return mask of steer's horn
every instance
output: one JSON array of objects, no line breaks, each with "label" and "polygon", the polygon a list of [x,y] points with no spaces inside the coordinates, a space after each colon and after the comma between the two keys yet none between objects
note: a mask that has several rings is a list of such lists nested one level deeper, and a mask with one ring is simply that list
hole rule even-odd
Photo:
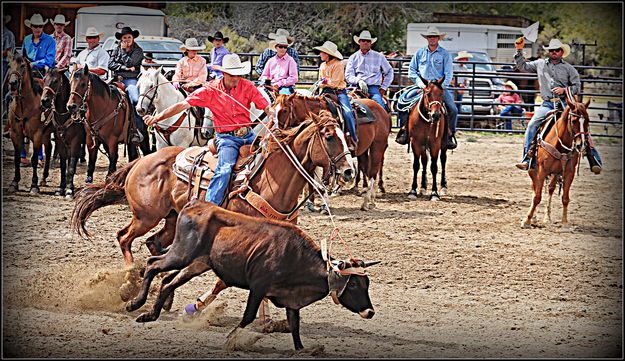
[{"label": "steer's horn", "polygon": [[365,268],[371,266],[375,265],[379,263],[381,263],[381,261],[374,261],[370,262],[365,262],[364,268],[365,266]]}]

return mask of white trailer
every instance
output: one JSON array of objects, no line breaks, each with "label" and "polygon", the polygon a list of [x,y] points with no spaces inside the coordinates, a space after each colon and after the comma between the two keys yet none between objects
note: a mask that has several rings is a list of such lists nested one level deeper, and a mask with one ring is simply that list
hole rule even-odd
[{"label": "white trailer", "polygon": [[85,48],[87,45],[83,36],[88,27],[94,27],[100,32],[104,33],[101,42],[112,36],[122,28],[128,26],[139,31],[141,35],[163,36],[167,36],[167,27],[165,14],[160,10],[153,9],[142,7],[110,5],[100,6],[85,7],[78,9],[75,21],[75,39],[74,48]]},{"label": "white trailer", "polygon": [[[457,23],[409,23],[407,26],[407,55],[413,55],[418,49],[427,45],[427,40],[420,35],[430,26],[436,26],[441,33],[446,33],[445,37],[438,43],[447,50],[454,51],[466,50],[469,51],[486,52],[494,62],[513,62],[513,58],[515,51],[514,42],[518,37],[522,36],[522,27],[517,27],[494,25],[471,24]],[[526,41],[525,49],[525,55],[528,57],[536,55],[537,44]]]}]

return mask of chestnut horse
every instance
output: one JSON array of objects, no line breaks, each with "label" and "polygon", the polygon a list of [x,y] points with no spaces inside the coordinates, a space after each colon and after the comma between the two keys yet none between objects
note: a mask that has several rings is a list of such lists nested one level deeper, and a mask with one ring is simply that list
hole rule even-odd
[{"label": "chestnut horse", "polygon": [[533,200],[526,218],[521,223],[522,228],[531,228],[532,221],[537,207],[541,200],[543,186],[546,179],[551,176],[548,186],[549,199],[545,215],[545,222],[551,223],[551,206],[552,196],[558,183],[562,184],[563,191],[562,196],[562,222],[561,226],[563,231],[570,231],[567,212],[570,199],[569,192],[575,175],[575,171],[582,153],[581,149],[586,142],[589,132],[589,117],[587,111],[588,106],[591,101],[590,97],[585,103],[577,102],[570,93],[571,89],[567,88],[567,106],[543,139],[537,138],[536,167],[529,170],[528,174],[532,180]]},{"label": "chestnut horse", "polygon": [[[376,117],[374,122],[357,125],[357,136],[359,140],[358,144],[353,155],[358,157],[358,170],[362,170],[363,178],[368,185],[363,196],[362,210],[368,210],[374,207],[375,189],[374,184],[383,167],[384,154],[388,146],[388,138],[391,126],[391,117],[378,103],[370,99],[358,99],[369,107]],[[307,112],[316,113],[323,109],[329,109],[325,99],[318,97],[308,97],[296,94],[278,96],[273,106],[276,112],[280,127],[288,127],[298,123],[298,119],[305,119]],[[379,187],[382,187],[381,178]],[[340,111],[338,104],[336,108]]]},{"label": "chestnut horse", "polygon": [[413,168],[413,181],[408,197],[412,199],[417,199],[417,176],[419,169],[419,159],[423,167],[419,195],[425,195],[427,187],[427,177],[428,149],[431,161],[430,168],[432,176],[432,189],[430,200],[440,200],[436,179],[438,171],[438,158],[440,154],[442,172],[441,173],[441,194],[447,194],[447,186],[445,174],[446,150],[442,145],[446,125],[445,116],[446,112],[444,107],[443,96],[444,91],[442,85],[445,77],[440,79],[428,81],[422,78],[423,83],[427,84],[418,103],[412,108],[409,115],[408,126],[411,147],[414,155]]},{"label": "chestnut horse", "polygon": [[[132,105],[127,95],[118,88],[107,84],[96,74],[90,72],[86,64],[84,68],[76,70],[72,75],[70,82],[71,86],[69,101],[67,107],[74,117],[78,116],[86,119],[84,128],[87,133],[86,142],[89,154],[89,158],[86,183],[92,183],[98,151],[101,143],[109,160],[107,176],[112,174],[117,168],[118,152],[118,143],[127,145],[128,155],[130,162],[138,157],[138,149],[130,143],[129,134],[130,128],[134,126],[134,113]],[[148,137],[144,135],[144,143],[148,141]],[[143,143],[142,148],[146,154],[146,151]],[[149,152],[149,143],[147,148]]]},{"label": "chestnut horse", "polygon": [[60,161],[61,179],[59,188],[56,190],[55,195],[64,195],[67,197],[72,197],[74,193],[74,176],[76,172],[76,165],[85,142],[85,132],[84,125],[72,117],[67,109],[67,103],[69,99],[70,91],[70,87],[69,80],[65,74],[56,68],[49,69],[44,78],[44,87],[41,102],[41,108],[47,110],[52,111],[52,123],[54,126],[56,149],[59,150]]},{"label": "chestnut horse", "polygon": [[10,137],[14,147],[14,157],[15,175],[8,189],[9,194],[15,192],[19,189],[20,173],[20,152],[25,145],[24,140],[25,135],[33,144],[31,163],[33,173],[30,189],[30,193],[39,193],[37,170],[38,162],[38,155],[41,145],[45,145],[45,163],[41,182],[41,186],[45,186],[47,177],[49,173],[49,168],[52,151],[51,134],[54,128],[50,123],[45,124],[42,118],[41,104],[42,88],[39,82],[33,76],[33,72],[30,63],[24,51],[22,55],[16,55],[8,54],[9,65],[5,79],[8,83],[9,89],[13,96],[8,108],[8,123]]},{"label": "chestnut horse", "polygon": [[[127,201],[133,214],[130,223],[116,234],[128,270],[125,283],[120,290],[123,301],[129,300],[137,292],[132,273],[134,259],[131,250],[131,244],[134,239],[143,235],[158,225],[161,220],[165,218],[165,225],[160,231],[149,237],[146,243],[152,255],[161,254],[162,248],[170,245],[173,240],[178,214],[188,200],[189,184],[177,177],[172,168],[177,155],[186,148],[172,146],[164,148],[143,158],[133,161],[111,175],[104,184],[96,184],[85,187],[78,195],[71,222],[73,230],[81,234],[89,235],[84,224],[92,213],[102,207]],[[282,144],[289,145],[300,163],[309,174],[318,165],[329,175],[331,171],[349,181],[354,176],[353,161],[348,151],[344,135],[334,118],[328,113],[323,113],[319,118],[309,119],[292,129],[274,131]],[[291,163],[290,159],[278,146],[275,141],[269,141],[270,151],[262,166],[247,184],[278,212],[289,213],[296,207],[299,196],[307,181]],[[243,198],[236,196],[226,201],[222,206],[227,209],[254,216],[264,216]],[[199,198],[204,199],[206,190],[200,190]]]}]

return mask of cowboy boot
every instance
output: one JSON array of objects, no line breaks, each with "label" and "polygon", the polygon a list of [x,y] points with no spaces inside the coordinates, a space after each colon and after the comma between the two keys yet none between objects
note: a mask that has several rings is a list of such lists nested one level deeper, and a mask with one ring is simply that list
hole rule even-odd
[{"label": "cowboy boot", "polygon": [[457,141],[455,137],[455,133],[451,133],[451,134],[448,133],[446,144],[446,148],[450,150],[456,149],[457,147]]},{"label": "cowboy boot", "polygon": [[132,144],[137,145],[141,144],[144,138],[140,131],[136,130],[138,129],[133,129],[130,140]]},{"label": "cowboy boot", "polygon": [[600,158],[598,159],[597,160],[598,156],[594,150],[594,148],[590,148],[587,144],[585,154],[588,160],[590,167],[591,171],[595,174],[600,174],[602,169],[602,164],[601,166]]},{"label": "cowboy boot", "polygon": [[349,133],[346,133],[346,141],[348,146],[348,150],[352,153],[354,153],[357,146],[357,143]]},{"label": "cowboy boot", "polygon": [[400,123],[400,128],[397,135],[395,140],[398,144],[402,145],[406,145],[409,141],[409,136],[406,127],[406,121],[408,117],[408,112],[404,111],[400,111],[398,115],[401,125]]}]

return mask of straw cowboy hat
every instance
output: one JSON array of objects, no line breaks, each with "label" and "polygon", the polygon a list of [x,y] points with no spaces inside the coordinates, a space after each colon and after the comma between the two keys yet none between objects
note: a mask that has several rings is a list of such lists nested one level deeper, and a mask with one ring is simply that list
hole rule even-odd
[{"label": "straw cowboy hat", "polygon": [[427,36],[439,36],[441,39],[445,37],[446,33],[440,33],[440,32],[437,27],[433,26],[429,26],[426,30],[426,32],[420,34],[425,38],[427,38]]},{"label": "straw cowboy hat", "polygon": [[511,81],[507,81],[503,83],[502,86],[508,86],[514,90],[518,90],[518,87]]},{"label": "straw cowboy hat", "polygon": [[275,32],[277,33],[271,33],[267,36],[271,39],[275,39],[274,40],[279,36],[284,36],[287,38],[288,42],[292,44],[295,40],[294,38],[289,36],[289,32],[287,30],[283,29],[279,29]]},{"label": "straw cowboy hat", "polygon": [[132,30],[129,26],[128,28],[127,26],[122,28],[121,32],[116,32],[115,35],[116,39],[120,40],[123,35],[130,34],[134,37],[132,38],[137,38],[140,34],[141,33],[137,30]]},{"label": "straw cowboy hat", "polygon": [[547,47],[543,46],[544,49],[548,51],[550,50],[562,48],[564,52],[562,57],[566,57],[570,54],[571,50],[570,46],[568,44],[564,44],[558,39],[551,39],[548,46]]},{"label": "straw cowboy hat", "polygon": [[248,61],[241,63],[240,57],[236,54],[228,54],[223,57],[221,66],[217,65],[213,65],[212,68],[231,75],[235,76],[239,76],[249,74],[251,69],[251,65],[250,61]]},{"label": "straw cowboy hat", "polygon": [[286,45],[290,47],[292,44],[293,43],[289,43],[288,39],[283,35],[280,35],[273,40],[269,42],[269,47],[276,51],[277,51],[276,48],[277,45]]},{"label": "straw cowboy hat", "polygon": [[30,19],[26,19],[24,22],[27,27],[31,28],[31,25],[41,25],[41,26],[45,25],[48,21],[47,18],[44,22],[43,19],[43,18],[41,14],[33,14],[31,18]]},{"label": "straw cowboy hat", "polygon": [[206,46],[204,45],[199,45],[197,39],[195,38],[190,38],[186,39],[184,44],[179,47],[181,51],[193,50],[202,51],[200,50],[205,50]]},{"label": "straw cowboy hat", "polygon": [[207,37],[208,41],[212,42],[214,40],[223,40],[224,44],[228,42],[229,41],[229,37],[224,37],[222,33],[223,32],[217,31],[214,36],[209,36]]},{"label": "straw cowboy hat", "polygon": [[373,38],[368,30],[363,30],[360,34],[359,36],[354,35],[353,38],[356,43],[360,42],[358,41],[361,40],[370,40],[372,45],[374,43],[377,41],[377,38]]},{"label": "straw cowboy hat", "polygon": [[53,20],[51,18],[50,21],[53,24],[60,24],[67,25],[71,22],[69,21],[65,22],[65,16],[62,14],[57,14]]},{"label": "straw cowboy hat", "polygon": [[94,27],[88,27],[85,34],[83,34],[83,36],[84,38],[97,36],[101,38],[104,36],[104,33],[98,32],[98,30]]},{"label": "straw cowboy hat", "polygon": [[344,59],[343,58],[342,54],[338,51],[337,46],[337,45],[330,41],[326,41],[323,45],[315,47],[313,49],[321,51],[333,56],[339,59],[340,60]]},{"label": "straw cowboy hat", "polygon": [[465,50],[461,51],[460,51],[456,57],[453,59],[456,60],[467,58],[473,58],[473,55],[467,51],[463,51]]}]

